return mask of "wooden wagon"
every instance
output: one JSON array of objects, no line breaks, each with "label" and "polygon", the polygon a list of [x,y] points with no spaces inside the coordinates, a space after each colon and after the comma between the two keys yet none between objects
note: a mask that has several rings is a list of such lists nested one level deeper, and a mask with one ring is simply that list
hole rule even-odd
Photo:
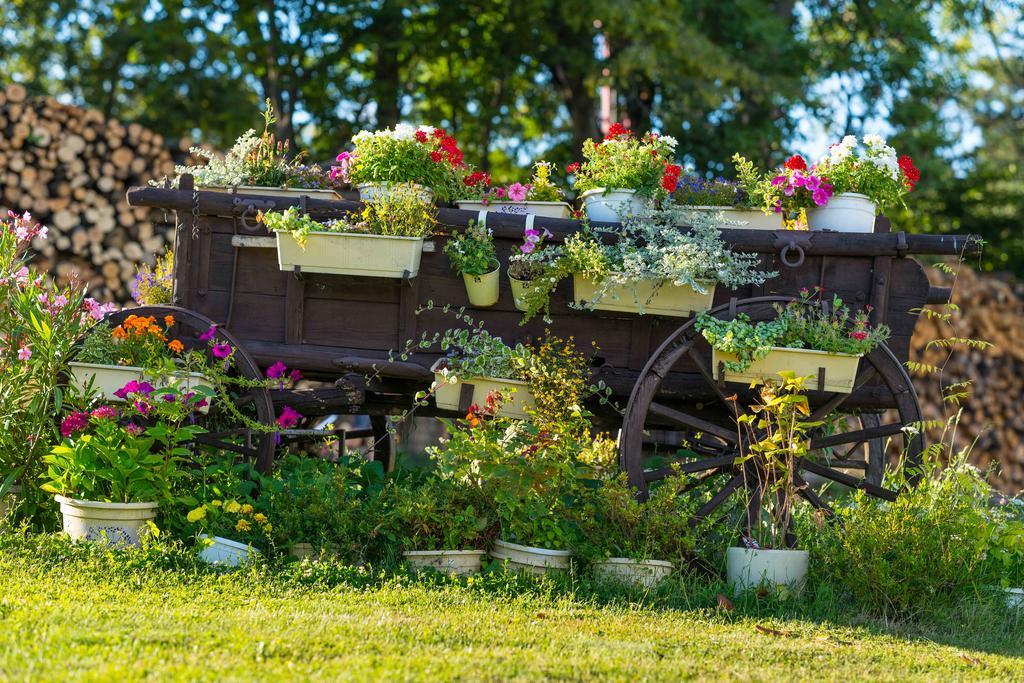
[{"label": "wooden wagon", "polygon": [[[360,208],[356,201],[258,196],[196,190],[187,175],[177,188],[133,188],[127,193],[130,205],[173,211],[175,228],[174,304],[180,318],[203,330],[212,322],[238,347],[242,371],[255,377],[279,359],[308,377],[333,384],[316,389],[255,392],[244,399],[268,425],[285,404],[312,418],[332,414],[369,415],[377,438],[386,435],[386,417],[408,411],[416,392],[429,387],[438,353],[420,353],[406,362],[387,363],[388,353],[423,333],[433,334],[452,326],[452,319],[437,309],[416,313],[429,303],[467,306],[465,287],[443,254],[444,233],[425,242],[419,276],[408,280],[280,271],[273,237],[254,221],[257,212],[296,206],[320,219]],[[801,288],[823,287],[857,308],[871,306],[871,321],[891,327],[890,342],[863,358],[852,393],[809,392],[816,416],[843,415],[810,445],[829,457],[800,462],[802,471],[889,499],[896,493],[881,486],[887,446],[913,460],[924,448],[921,409],[905,366],[919,308],[948,300],[949,291],[931,287],[915,255],[956,255],[978,250],[975,238],[890,232],[887,219],[879,218],[874,234],[729,229],[722,236],[733,249],[759,254],[764,267],[780,273],[762,286],[716,290],[714,315],[731,318],[741,311],[756,320],[776,315],[773,304],[790,300]],[[594,374],[608,385],[626,413],[600,412],[601,427],[620,429],[621,464],[643,496],[649,483],[673,472],[670,467],[650,465],[649,453],[687,444],[685,456],[676,469],[719,482],[720,488],[697,515],[705,515],[744,486],[745,476],[734,463],[738,449],[734,417],[727,404],[737,385],[723,386],[710,364],[711,348],[694,329],[692,319],[572,309],[569,282],[553,293],[550,324],[535,320],[523,325],[506,286],[496,306],[474,311],[488,331],[510,343],[551,334],[574,337],[582,349],[597,342]],[[488,218],[503,265],[522,238],[525,222],[522,215],[490,214]],[[262,471],[272,467],[275,443],[265,434],[228,449],[254,458]],[[550,229],[556,243],[581,227],[577,221],[537,217],[535,226]],[[465,227],[478,213],[440,208],[438,218],[442,231]],[[387,438],[378,438],[374,456],[389,462],[394,454]],[[813,504],[824,506],[811,487],[802,488]],[[418,414],[444,414],[429,405]]]}]

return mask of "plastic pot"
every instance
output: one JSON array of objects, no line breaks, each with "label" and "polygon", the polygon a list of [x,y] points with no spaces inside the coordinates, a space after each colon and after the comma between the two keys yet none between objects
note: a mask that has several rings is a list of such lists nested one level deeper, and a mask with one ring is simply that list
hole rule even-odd
[{"label": "plastic pot", "polygon": [[199,553],[199,558],[211,564],[234,567],[244,563],[261,552],[250,545],[217,536],[209,536],[205,534],[199,534],[201,539],[212,539],[212,544],[205,546]]},{"label": "plastic pot", "polygon": [[865,195],[857,193],[843,193],[831,197],[826,205],[808,210],[807,215],[809,229],[818,230],[828,229],[840,232],[855,233],[874,233],[874,226],[877,209],[876,205]]},{"label": "plastic pot", "polygon": [[596,188],[585,192],[581,195],[588,218],[592,221],[607,222],[619,222],[627,216],[641,214],[649,208],[649,201],[636,196],[636,190],[618,188],[614,189]]},{"label": "plastic pot", "polygon": [[425,550],[421,551],[403,551],[403,557],[408,565],[415,568],[424,569],[430,568],[447,575],[462,576],[479,573],[482,565],[482,559],[486,552],[482,550]]},{"label": "plastic pot", "polygon": [[58,494],[54,499],[59,503],[63,521],[63,530],[75,541],[99,541],[114,546],[136,546],[140,544],[140,539],[147,531],[148,527],[146,523],[156,518],[158,507],[158,502],[112,503],[69,498]]},{"label": "plastic pot", "polygon": [[553,550],[516,544],[500,540],[496,540],[490,554],[492,558],[503,562],[506,569],[542,575],[551,571],[564,570],[570,568],[571,551]]},{"label": "plastic pot", "polygon": [[802,550],[780,549],[753,549],[738,547],[730,547],[727,552],[727,580],[737,594],[749,589],[762,586],[775,587],[785,587],[798,594],[803,588],[808,568],[809,552]]},{"label": "plastic pot", "polygon": [[475,307],[484,308],[493,306],[498,302],[500,291],[500,265],[488,273],[481,275],[474,275],[464,274],[463,276],[470,304]]},{"label": "plastic pot", "polygon": [[664,579],[671,575],[675,568],[672,562],[657,560],[635,560],[628,558],[610,558],[606,560],[594,563],[594,574],[600,578],[619,580],[639,587],[652,588]]}]

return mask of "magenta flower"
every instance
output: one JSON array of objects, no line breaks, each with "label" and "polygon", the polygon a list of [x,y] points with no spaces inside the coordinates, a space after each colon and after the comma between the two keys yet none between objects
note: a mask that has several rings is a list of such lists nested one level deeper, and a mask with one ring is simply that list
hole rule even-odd
[{"label": "magenta flower", "polygon": [[145,400],[139,399],[133,403],[133,408],[140,414],[144,416],[148,415],[153,410],[153,406]]},{"label": "magenta flower", "polygon": [[822,206],[828,203],[831,192],[823,188],[819,188],[814,191],[812,196],[813,200],[817,206]]},{"label": "magenta flower", "polygon": [[525,201],[529,191],[528,187],[517,182],[508,187],[508,196],[511,201]]},{"label": "magenta flower", "polygon": [[199,336],[200,341],[209,341],[213,339],[216,334],[216,324],[212,324],[206,332]]},{"label": "magenta flower", "polygon": [[498,187],[494,189],[494,193],[498,199],[503,199],[506,195],[506,189],[502,187]]},{"label": "magenta flower", "polygon": [[22,361],[26,361],[30,359],[32,355],[32,352],[29,346],[24,346],[19,349],[18,354],[18,359]]},{"label": "magenta flower", "polygon": [[145,381],[141,382],[133,380],[129,382],[120,389],[114,392],[115,396],[122,399],[127,399],[130,394],[137,394],[148,397],[156,390],[152,385]]},{"label": "magenta flower", "polygon": [[116,419],[117,415],[117,411],[112,407],[107,405],[103,405],[96,408],[92,411],[91,416],[96,419],[105,420],[109,420]]},{"label": "magenta flower", "polygon": [[134,423],[129,423],[125,426],[125,430],[129,435],[136,436],[141,434],[145,431],[144,428]]},{"label": "magenta flower", "polygon": [[295,426],[299,421],[302,415],[289,406],[285,406],[277,420],[278,426],[282,429],[289,429]]},{"label": "magenta flower", "polygon": [[284,376],[287,371],[287,367],[282,361],[277,361],[267,369],[266,374],[269,379],[278,379]]},{"label": "magenta flower", "polygon": [[229,357],[233,350],[230,344],[226,343],[220,343],[222,344],[217,344],[212,347],[212,352],[215,357],[219,359],[225,359]]},{"label": "magenta flower", "polygon": [[289,374],[289,379],[294,383],[300,381],[303,377],[302,373],[297,369],[293,369]]},{"label": "magenta flower", "polygon": [[89,419],[89,414],[84,412],[73,412],[64,419],[61,424],[60,429],[62,436],[66,438],[85,429],[88,425]]}]

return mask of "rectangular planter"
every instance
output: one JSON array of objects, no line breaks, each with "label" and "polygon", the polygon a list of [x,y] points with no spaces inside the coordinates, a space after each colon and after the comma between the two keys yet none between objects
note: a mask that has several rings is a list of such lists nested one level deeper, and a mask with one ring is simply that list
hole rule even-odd
[{"label": "rectangular planter", "polygon": [[477,211],[483,210],[488,212],[518,215],[525,215],[532,214],[538,216],[556,218],[571,218],[571,208],[566,202],[553,202],[529,201],[515,202],[511,201],[501,202],[489,202],[485,205],[482,201],[460,200],[456,202],[459,209]]},{"label": "rectangular planter", "polygon": [[824,391],[838,393],[852,393],[861,356],[852,354],[830,353],[816,350],[774,347],[764,359],[754,361],[744,373],[720,370],[720,362],[738,362],[736,355],[713,350],[712,359],[714,376],[725,381],[744,384],[761,383],[766,379],[780,379],[778,372],[791,371],[801,377],[808,376],[814,378],[806,384],[808,390],[817,390],[820,370],[824,369]]},{"label": "rectangular planter", "polygon": [[[602,310],[635,313],[640,313],[641,305],[645,314],[681,317],[688,317],[711,308],[714,297],[715,283],[708,282],[706,288],[706,292],[702,294],[689,286],[679,286],[667,283],[660,286],[654,281],[641,281],[633,288],[626,286],[613,288],[593,307],[597,310]],[[599,289],[599,283],[578,275],[573,275],[574,301],[580,305],[590,301]]]},{"label": "rectangular planter", "polygon": [[764,214],[760,209],[744,209],[732,207],[704,206],[688,206],[683,208],[694,212],[707,213],[721,212],[725,220],[746,223],[742,226],[723,222],[715,224],[718,229],[744,229],[777,231],[784,229],[783,214],[779,213]]},{"label": "rectangular planter", "polygon": [[217,192],[253,196],[266,196],[292,198],[297,198],[304,195],[311,198],[331,200],[337,200],[342,198],[335,190],[327,189],[289,188],[239,185],[234,187],[222,186],[202,186],[197,189]]},{"label": "rectangular planter", "polygon": [[[164,378],[148,377],[142,368],[129,366],[119,366],[74,362],[69,364],[74,384],[84,390],[90,383],[107,402],[121,403],[125,401],[113,394],[132,381],[147,381],[158,388],[171,387],[181,391],[191,390],[198,386],[210,387],[210,382],[199,373],[180,373]],[[205,415],[209,410],[209,404],[197,410]]]},{"label": "rectangular planter", "polygon": [[308,234],[303,248],[290,232],[276,232],[279,266],[282,271],[293,271],[297,265],[304,272],[391,278],[415,277],[419,270],[424,241],[424,237],[406,237],[330,232],[315,232]]},{"label": "rectangular planter", "polygon": [[522,381],[502,378],[483,377],[453,382],[448,382],[438,370],[443,359],[433,365],[437,387],[435,393],[435,402],[438,408],[462,413],[461,400],[462,385],[471,386],[473,391],[470,404],[485,406],[487,395],[492,391],[498,391],[505,396],[506,400],[497,412],[498,416],[524,420],[530,419],[526,411],[535,407],[535,403],[526,383]]}]

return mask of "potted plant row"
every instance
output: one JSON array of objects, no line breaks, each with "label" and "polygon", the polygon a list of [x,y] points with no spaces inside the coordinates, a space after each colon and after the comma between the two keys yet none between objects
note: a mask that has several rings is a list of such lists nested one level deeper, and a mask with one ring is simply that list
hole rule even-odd
[{"label": "potted plant row", "polygon": [[745,313],[739,313],[734,319],[724,320],[705,314],[698,317],[697,328],[712,347],[712,373],[716,379],[748,385],[777,378],[780,372],[790,371],[802,377],[809,376],[821,380],[820,385],[812,381],[811,388],[837,393],[850,393],[854,390],[860,359],[888,338],[889,330],[885,325],[871,326],[869,322],[870,306],[853,314],[837,295],[822,302],[821,290],[802,290],[802,297],[783,306],[775,305],[776,319],[753,322]]},{"label": "potted plant row", "polygon": [[464,175],[456,204],[460,209],[522,215],[532,215],[556,218],[570,218],[573,211],[566,201],[564,192],[552,182],[553,164],[540,160],[534,164],[534,173],[529,183],[525,184],[516,182],[506,186],[492,186],[491,177],[486,172],[476,171]]},{"label": "potted plant row", "polygon": [[276,235],[279,266],[282,271],[293,271],[297,268],[304,272],[371,277],[412,278],[418,276],[425,237],[431,235],[436,225],[436,211],[431,204],[423,202],[418,190],[410,184],[395,184],[388,192],[365,204],[361,212],[327,222],[319,222],[304,214],[295,206],[284,211],[260,213],[258,219]]}]

